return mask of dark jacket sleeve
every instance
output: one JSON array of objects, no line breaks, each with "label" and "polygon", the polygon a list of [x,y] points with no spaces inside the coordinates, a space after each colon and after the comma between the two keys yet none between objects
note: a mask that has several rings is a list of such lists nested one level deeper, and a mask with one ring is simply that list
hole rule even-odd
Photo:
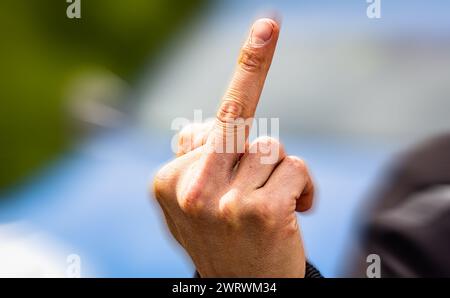
[{"label": "dark jacket sleeve", "polygon": [[[305,274],[305,278],[323,278],[323,277],[318,269],[316,269],[313,265],[308,262],[306,262]],[[194,277],[195,278],[201,278],[197,271],[196,270]]]},{"label": "dark jacket sleeve", "polygon": [[306,262],[306,265],[305,278],[323,278],[323,277],[319,270],[313,266],[313,265],[308,262]]}]

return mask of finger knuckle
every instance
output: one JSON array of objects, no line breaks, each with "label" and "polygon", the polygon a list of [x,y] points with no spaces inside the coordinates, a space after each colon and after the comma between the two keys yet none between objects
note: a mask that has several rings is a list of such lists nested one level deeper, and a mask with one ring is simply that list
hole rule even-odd
[{"label": "finger knuckle", "polygon": [[307,174],[307,168],[306,164],[304,160],[298,157],[294,156],[289,156],[286,159],[286,163],[287,161],[288,165],[295,169],[296,172],[305,175]]},{"label": "finger knuckle", "polygon": [[180,149],[184,150],[191,149],[192,145],[193,132],[192,127],[193,126],[189,125],[185,127],[178,133],[178,145]]},{"label": "finger knuckle", "polygon": [[285,152],[284,151],[284,149],[282,145],[277,139],[267,136],[264,136],[257,138],[251,146],[251,152],[268,153],[275,151]]},{"label": "finger knuckle", "polygon": [[191,124],[184,126],[183,128],[179,133],[179,139],[186,138],[186,137],[190,137],[190,136],[192,133],[193,125]]},{"label": "finger knuckle", "polygon": [[245,101],[238,99],[242,97],[237,95],[231,90],[227,93],[227,98],[225,98],[220,106],[220,107],[217,114],[217,119],[222,123],[227,123],[231,121],[233,121],[241,116],[244,109],[244,105],[243,102]]},{"label": "finger knuckle", "polygon": [[219,207],[218,218],[225,223],[232,223],[236,220],[237,214],[239,210],[238,206],[239,200],[239,196],[236,192],[230,191],[221,198],[219,203]]},{"label": "finger knuckle", "polygon": [[262,137],[258,137],[255,142],[256,143],[260,145],[264,145],[269,146],[273,144],[276,145],[280,145],[279,141],[276,139],[272,137],[266,136],[260,136]]},{"label": "finger knuckle", "polygon": [[199,200],[195,197],[187,195],[188,196],[184,196],[179,199],[179,205],[182,212],[190,217],[194,218],[199,217],[200,213],[201,215],[202,208]]},{"label": "finger knuckle", "polygon": [[150,187],[150,191],[152,195],[151,197],[159,201],[163,198],[164,198],[164,189],[165,189],[160,181],[156,179],[154,179],[151,184]]},{"label": "finger knuckle", "polygon": [[178,199],[178,203],[181,210],[187,215],[191,217],[197,217],[201,215],[204,209],[204,199],[203,201],[204,193],[203,188],[199,184],[192,186],[181,194]]},{"label": "finger knuckle", "polygon": [[249,47],[244,47],[241,51],[238,62],[241,67],[245,70],[251,72],[256,72],[260,71],[264,63],[264,60],[263,56],[258,49],[253,48]]},{"label": "finger knuckle", "polygon": [[153,180],[151,185],[151,189],[153,194],[153,197],[157,199],[159,201],[164,200],[168,195],[168,193],[172,186],[174,174],[172,173],[171,168],[168,164],[158,171]]}]

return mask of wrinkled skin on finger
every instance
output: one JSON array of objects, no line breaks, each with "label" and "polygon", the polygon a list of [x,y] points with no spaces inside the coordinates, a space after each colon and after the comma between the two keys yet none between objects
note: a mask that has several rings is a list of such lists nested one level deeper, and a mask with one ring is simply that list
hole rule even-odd
[{"label": "wrinkled skin on finger", "polygon": [[[153,182],[154,195],[162,209],[171,233],[190,256],[201,277],[303,277],[305,272],[305,255],[296,211],[306,211],[312,206],[314,187],[306,165],[301,159],[287,155],[279,141],[268,137],[262,137],[249,144],[245,133],[241,146],[244,152],[216,150],[237,133],[235,120],[253,118],[274,53],[279,33],[279,26],[274,20],[260,18],[253,26],[239,56],[235,74],[217,112],[214,123],[198,124],[185,128],[179,135],[177,158],[164,166],[157,174]],[[269,155],[274,156],[273,163],[260,162]]]}]

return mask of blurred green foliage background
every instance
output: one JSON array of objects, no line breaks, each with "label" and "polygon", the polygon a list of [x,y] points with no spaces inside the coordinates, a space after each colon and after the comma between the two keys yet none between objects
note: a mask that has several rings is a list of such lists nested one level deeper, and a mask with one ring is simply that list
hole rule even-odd
[{"label": "blurred green foliage background", "polygon": [[179,1],[170,0],[81,0],[81,19],[69,19],[66,15],[66,10],[69,4],[64,0],[1,0],[0,5],[0,147],[0,189],[13,185],[62,152],[69,145],[72,135],[68,133],[64,112],[64,89],[69,80],[80,71],[100,69],[111,72],[128,82],[132,82],[143,66],[144,62],[150,61],[152,57],[176,29],[201,10],[204,0]]}]

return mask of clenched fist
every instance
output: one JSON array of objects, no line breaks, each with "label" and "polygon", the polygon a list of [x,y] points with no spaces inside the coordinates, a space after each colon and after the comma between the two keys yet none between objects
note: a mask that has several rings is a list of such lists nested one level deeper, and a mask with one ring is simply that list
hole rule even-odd
[{"label": "clenched fist", "polygon": [[261,19],[255,22],[239,56],[236,72],[218,110],[216,120],[213,124],[196,125],[183,130],[179,137],[179,150],[177,158],[162,168],[154,178],[154,194],[164,213],[170,231],[191,257],[201,277],[303,277],[305,273],[305,256],[296,211],[305,211],[311,207],[313,196],[313,185],[304,162],[297,157],[287,156],[282,146],[274,139],[265,137],[248,144],[248,120],[253,118],[275,49],[279,33],[279,26],[274,20]]}]

